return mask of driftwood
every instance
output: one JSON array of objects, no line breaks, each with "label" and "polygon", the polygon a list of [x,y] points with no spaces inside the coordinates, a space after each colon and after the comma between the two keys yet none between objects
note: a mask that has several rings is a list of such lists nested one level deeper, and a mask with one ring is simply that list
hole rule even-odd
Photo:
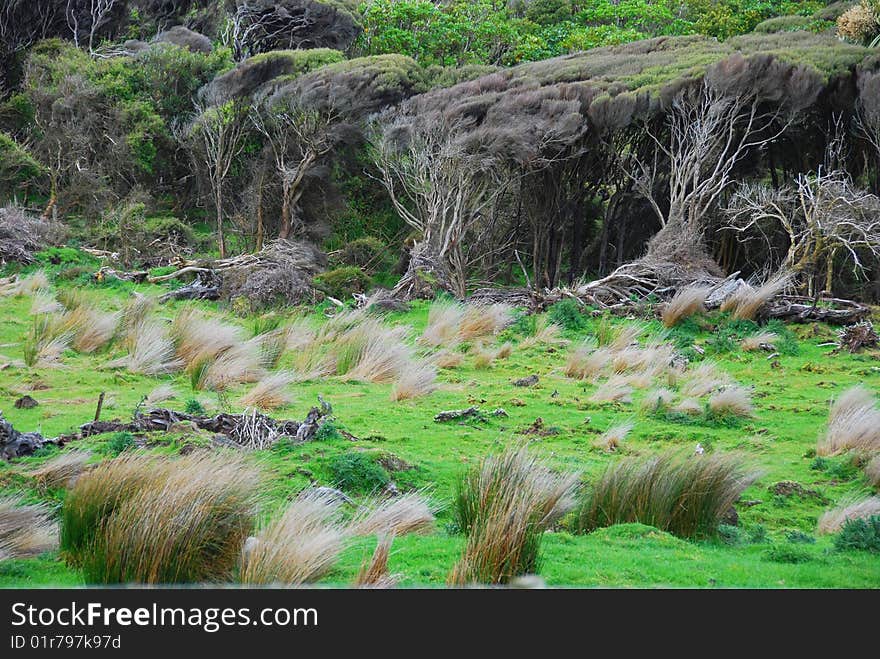
[{"label": "driftwood", "polygon": [[38,432],[24,433],[16,430],[3,416],[0,411],[0,458],[7,460],[19,457],[31,455],[44,446],[57,443],[56,439],[46,439]]},{"label": "driftwood", "polygon": [[197,299],[206,300],[215,300],[219,299],[222,280],[216,272],[209,270],[199,270],[195,280],[189,284],[163,295],[159,297],[159,301],[163,303],[172,300],[193,300]]},{"label": "driftwood", "polygon": [[445,422],[470,418],[482,419],[483,417],[478,407],[474,406],[464,409],[442,411],[435,415],[434,420],[436,422]]}]

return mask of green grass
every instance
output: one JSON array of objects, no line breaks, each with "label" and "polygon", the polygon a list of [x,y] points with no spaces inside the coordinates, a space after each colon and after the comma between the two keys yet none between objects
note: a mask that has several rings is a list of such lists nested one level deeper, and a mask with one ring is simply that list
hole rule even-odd
[{"label": "green grass", "polygon": [[[304,445],[285,442],[251,456],[267,474],[264,490],[267,510],[278,510],[304,486],[334,484],[333,464],[356,451],[377,459],[390,454],[411,468],[390,471],[391,478],[400,489],[429,487],[433,498],[446,506],[438,515],[437,533],[395,539],[389,569],[403,575],[403,585],[442,586],[464,547],[464,536],[450,532],[455,481],[486,454],[523,440],[552,467],[581,472],[585,481],[597,477],[607,465],[623,456],[647,455],[670,449],[743,452],[764,475],[741,495],[750,505],[737,505],[742,541],[728,544],[719,538],[690,541],[640,525],[618,525],[581,536],[549,531],[541,544],[541,574],[550,585],[645,587],[880,587],[880,563],[871,552],[837,551],[832,538],[819,537],[815,544],[788,542],[791,531],[814,535],[818,516],[845,496],[868,488],[863,475],[840,459],[816,463],[814,451],[832,398],[856,383],[880,390],[878,353],[829,355],[831,347],[819,347],[834,331],[824,326],[791,326],[789,349],[771,361],[763,352],[745,353],[736,345],[727,345],[710,357],[741,384],[754,388],[755,416],[732,423],[706,416],[689,417],[639,411],[644,389],[635,391],[633,404],[597,404],[588,400],[596,385],[566,378],[563,373],[568,347],[550,346],[516,347],[523,335],[513,327],[497,339],[515,343],[512,356],[477,370],[467,353],[462,367],[440,372],[438,391],[421,398],[392,403],[390,385],[323,379],[292,385],[293,403],[272,413],[277,418],[303,419],[320,394],[334,406],[335,427],[359,438],[355,442],[335,432]],[[71,431],[93,418],[99,393],[106,392],[102,419],[129,419],[143,397],[160,384],[173,384],[179,396],[162,404],[183,411],[195,399],[207,412],[238,411],[236,402],[248,385],[218,394],[191,390],[188,373],[149,378],[103,367],[123,352],[115,345],[94,356],[66,352],[60,368],[15,367],[22,358],[23,340],[31,326],[29,298],[0,298],[0,363],[14,364],[0,372],[0,410],[18,429],[52,436]],[[79,586],[83,576],[50,555],[41,558],[0,562],[0,587]],[[41,492],[25,473],[50,458],[46,455],[0,464],[0,493],[18,493],[60,507],[64,492]],[[719,334],[737,335],[746,328],[724,328],[724,319],[711,315],[673,333],[682,350],[694,343],[706,350]],[[168,289],[129,283],[85,284],[102,309],[120,309],[132,291],[155,295]],[[325,581],[332,585],[348,585],[375,546],[375,540],[355,542]],[[148,451],[172,455],[189,446],[210,446],[209,434],[180,433],[148,437]],[[636,425],[616,454],[593,446],[605,429],[632,417]],[[429,305],[417,302],[410,311],[387,314],[385,322],[410,326],[414,338],[424,329]],[[486,413],[485,421],[441,424],[432,420],[437,411],[473,406]],[[565,332],[574,344],[628,320],[585,317],[583,328]],[[69,445],[73,448],[94,450],[97,459],[109,457],[111,436],[96,436]],[[776,496],[769,488],[783,480],[795,481],[818,496]],[[12,403],[27,392],[41,404],[34,409],[16,409]],[[227,315],[250,334],[263,323],[255,317],[240,319]],[[513,387],[512,380],[534,373],[541,379],[535,387]],[[159,316],[170,319],[181,305],[173,303],[159,307]],[[548,433],[523,434],[539,417]],[[757,543],[748,540],[753,529],[765,528],[767,538]],[[82,285],[84,280],[69,281],[55,280],[55,288]],[[304,310],[277,310],[283,322]],[[200,302],[203,310],[222,311],[216,303]],[[659,320],[648,320],[649,331],[661,331]],[[281,357],[280,367],[290,367],[292,354]],[[60,265],[48,267],[51,276],[63,271]],[[502,407],[508,416],[488,414]],[[320,320],[321,311],[305,310]]]}]

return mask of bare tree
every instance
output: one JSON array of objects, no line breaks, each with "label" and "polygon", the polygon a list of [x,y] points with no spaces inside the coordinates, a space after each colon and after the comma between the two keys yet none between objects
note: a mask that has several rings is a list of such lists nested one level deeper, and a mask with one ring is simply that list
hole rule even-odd
[{"label": "bare tree", "polygon": [[[506,187],[504,171],[497,159],[478,150],[469,149],[466,141],[455,137],[465,132],[459,121],[444,122],[434,117],[423,122],[402,116],[397,110],[385,115],[372,134],[371,143],[373,158],[396,211],[405,222],[419,233],[420,239],[412,249],[409,270],[395,289],[408,295],[419,294],[421,271],[427,271],[441,286],[445,285],[460,297],[464,297],[467,290],[469,263],[465,238],[483,219],[487,209]],[[479,244],[479,249],[484,256],[491,245]]]},{"label": "bare tree", "polygon": [[[631,174],[635,189],[648,200],[660,223],[661,229],[650,242],[649,255],[672,261],[686,261],[695,257],[703,257],[702,236],[708,215],[731,184],[736,165],[751,151],[777,139],[791,123],[791,115],[784,117],[781,104],[770,104],[769,109],[765,109],[758,88],[745,86],[731,90],[719,82],[706,78],[697,87],[683,90],[674,97],[666,121],[668,138],[658,137],[649,127],[648,134],[655,143],[652,162],[635,158],[636,171]],[[668,185],[658,186],[658,176],[668,179]],[[658,191],[668,191],[668,199],[658,198]]]},{"label": "bare tree", "polygon": [[334,109],[312,110],[303,108],[285,98],[275,103],[265,102],[255,107],[250,114],[253,125],[264,138],[280,182],[282,191],[280,239],[287,239],[299,228],[295,224],[299,217],[297,206],[306,188],[305,182],[308,174],[324,155],[330,151],[334,143],[331,128],[338,117]]},{"label": "bare tree", "polygon": [[204,173],[208,180],[215,209],[220,257],[226,258],[223,203],[224,197],[224,184],[229,175],[233,164],[244,148],[247,125],[247,106],[241,100],[234,99],[215,106],[196,104],[196,115],[188,130],[192,146],[192,155],[197,165],[204,165]]},{"label": "bare tree", "polygon": [[743,236],[756,238],[766,242],[770,249],[779,242],[774,239],[781,230],[787,245],[779,266],[780,270],[804,277],[807,293],[812,295],[818,292],[816,282],[824,267],[824,278],[819,281],[830,294],[834,282],[835,264],[839,258],[850,263],[855,275],[863,279],[868,271],[880,264],[880,198],[856,187],[848,174],[839,170],[827,171],[820,167],[816,173],[799,175],[794,183],[775,190],[763,184],[746,184],[735,192],[726,211],[728,228]]},{"label": "bare tree", "polygon": [[108,22],[116,5],[121,1],[119,0],[67,0],[66,11],[66,18],[76,46],[80,47],[81,34],[87,39],[88,50],[90,54],[95,54],[95,40],[100,31]]}]

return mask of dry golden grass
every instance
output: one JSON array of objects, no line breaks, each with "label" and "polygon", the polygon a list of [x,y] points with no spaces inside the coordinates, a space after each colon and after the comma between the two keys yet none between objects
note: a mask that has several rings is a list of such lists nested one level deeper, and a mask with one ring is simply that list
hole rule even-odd
[{"label": "dry golden grass", "polygon": [[867,454],[880,452],[880,409],[877,404],[877,400],[873,393],[865,388],[857,386],[846,390],[831,406],[828,428],[818,443],[817,450],[818,455],[832,455],[852,450]]},{"label": "dry golden grass", "polygon": [[310,348],[316,340],[316,331],[308,319],[299,318],[288,325],[286,334],[287,340],[287,349],[294,351],[302,351]]},{"label": "dry golden grass", "polygon": [[792,279],[788,276],[779,276],[771,279],[763,285],[757,288],[749,286],[743,286],[721,304],[721,311],[732,311],[732,318],[736,320],[754,320],[769,301],[784,290],[789,284]]},{"label": "dry golden grass", "polygon": [[149,376],[172,373],[180,370],[183,366],[183,362],[176,358],[173,342],[165,328],[158,321],[146,320],[131,327],[125,340],[129,351],[127,355],[108,364],[112,368],[127,368],[130,372]]},{"label": "dry golden grass", "polygon": [[504,304],[493,304],[491,305],[466,305],[464,313],[459,325],[458,335],[460,340],[467,341],[495,335],[508,326],[513,320],[512,308]]},{"label": "dry golden grass", "polygon": [[243,583],[253,585],[279,584],[284,585],[298,585],[313,582],[326,574],[332,569],[345,545],[347,534],[344,526],[339,519],[339,503],[317,495],[308,495],[293,501],[283,513],[260,530],[241,567],[240,578]]},{"label": "dry golden grass", "polygon": [[596,446],[601,449],[607,452],[615,452],[620,449],[623,442],[635,426],[634,422],[628,421],[613,426],[604,432],[597,441]]},{"label": "dry golden grass", "polygon": [[352,521],[349,528],[352,535],[358,536],[390,534],[398,537],[411,533],[429,533],[433,529],[435,518],[430,504],[421,492],[413,492],[391,499],[369,501]]},{"label": "dry golden grass", "polygon": [[673,404],[675,397],[675,393],[669,389],[665,388],[657,388],[646,393],[645,397],[641,400],[641,408],[646,412],[654,412],[664,410],[668,408]]},{"label": "dry golden grass", "polygon": [[741,342],[741,347],[746,351],[756,351],[761,350],[768,346],[772,348],[779,337],[775,333],[769,332],[763,332],[744,338]]},{"label": "dry golden grass", "polygon": [[[346,373],[347,379],[378,383],[389,383],[398,378],[410,368],[414,361],[414,354],[412,348],[404,342],[405,332],[403,328],[386,328],[380,333],[378,327],[368,332],[362,339],[363,346],[353,367]],[[360,326],[362,331],[368,326]]]},{"label": "dry golden grass", "polygon": [[718,390],[722,387],[730,383],[731,379],[729,375],[720,370],[714,362],[708,361],[703,361],[695,368],[687,373],[686,378],[680,388],[682,395],[689,397],[700,398]]},{"label": "dry golden grass", "polygon": [[50,291],[41,290],[34,293],[30,311],[31,315],[40,315],[60,313],[64,310],[63,306]]},{"label": "dry golden grass", "polygon": [[564,372],[566,376],[578,379],[589,379],[594,380],[608,370],[612,362],[613,354],[608,348],[600,348],[596,349],[593,341],[588,340],[581,346],[576,349],[568,356]]},{"label": "dry golden grass", "polygon": [[614,376],[598,386],[590,398],[591,401],[601,403],[632,403],[632,398],[633,388],[628,383],[626,378],[619,376]]},{"label": "dry golden grass", "polygon": [[377,537],[377,545],[370,560],[362,565],[353,585],[358,588],[368,588],[383,589],[395,587],[400,579],[400,575],[391,574],[388,568],[388,561],[394,536],[389,534]]},{"label": "dry golden grass", "polygon": [[880,453],[868,461],[864,468],[865,475],[874,488],[880,488]]},{"label": "dry golden grass", "polygon": [[38,270],[23,278],[16,278],[4,285],[0,291],[0,295],[20,297],[33,295],[41,291],[45,291],[49,290],[51,285],[47,275],[44,270]]},{"label": "dry golden grass", "polygon": [[173,386],[165,384],[155,387],[147,396],[144,403],[147,408],[151,408],[156,406],[163,402],[177,398],[177,393]]},{"label": "dry golden grass", "polygon": [[195,374],[194,380],[195,388],[216,391],[224,391],[238,384],[258,382],[265,374],[265,370],[261,364],[261,357],[258,344],[247,342],[224,350],[214,359],[206,355],[201,358],[205,361],[197,361],[191,364],[191,374]]},{"label": "dry golden grass", "polygon": [[619,351],[624,349],[637,342],[639,337],[645,333],[645,328],[642,324],[636,323],[630,323],[616,328],[609,346],[614,351]]},{"label": "dry golden grass", "polygon": [[292,398],[286,390],[295,379],[294,374],[287,372],[276,372],[263,378],[248,392],[241,399],[241,405],[264,410],[271,410],[286,406],[292,402]]},{"label": "dry golden grass", "polygon": [[482,344],[477,344],[472,348],[471,353],[473,356],[473,363],[475,368],[480,370],[489,368],[495,359],[495,352],[490,349],[485,348]]},{"label": "dry golden grass", "polygon": [[675,295],[662,309],[661,318],[664,326],[670,328],[689,317],[705,311],[705,301],[711,289],[703,286],[693,285],[680,289]]},{"label": "dry golden grass", "polygon": [[460,341],[459,334],[459,328],[464,317],[465,309],[460,303],[449,301],[434,301],[429,309],[427,324],[419,342],[429,346],[438,347],[454,348]]},{"label": "dry golden grass", "polygon": [[736,385],[726,387],[720,391],[711,395],[708,401],[709,409],[715,414],[747,417],[754,415],[754,406],[751,397],[751,392],[743,387]]},{"label": "dry golden grass", "polygon": [[238,454],[200,451],[172,460],[134,455],[104,463],[82,475],[65,500],[62,546],[77,564],[81,565],[89,583],[193,583],[229,578],[239,558],[243,544],[253,525],[256,500],[260,485],[260,475]]},{"label": "dry golden grass", "polygon": [[32,557],[57,548],[57,526],[52,519],[50,510],[45,505],[25,505],[22,498],[18,496],[0,497],[0,560]]},{"label": "dry golden grass", "polygon": [[41,490],[71,487],[79,476],[87,469],[87,463],[91,456],[91,452],[85,451],[69,450],[48,461],[36,469],[30,472],[31,477],[35,480]]},{"label": "dry golden grass", "polygon": [[687,398],[679,402],[679,404],[675,406],[674,411],[691,416],[702,414],[703,408],[699,401],[693,398]]},{"label": "dry golden grass", "polygon": [[409,365],[394,384],[391,393],[391,400],[398,401],[415,398],[430,394],[436,389],[437,370],[433,364],[426,362],[416,362]]},{"label": "dry golden grass", "polygon": [[562,329],[559,325],[552,323],[546,315],[540,315],[535,317],[535,329],[533,334],[520,341],[519,346],[524,349],[539,345],[563,345],[569,342],[562,337]]},{"label": "dry golden grass", "polygon": [[513,344],[509,342],[505,342],[496,350],[495,355],[495,359],[507,359],[512,355],[514,348]]},{"label": "dry golden grass", "polygon": [[843,500],[839,506],[823,513],[818,522],[817,531],[822,534],[833,533],[840,531],[848,519],[864,519],[880,514],[880,495],[861,498],[856,497]]},{"label": "dry golden grass", "polygon": [[485,458],[479,466],[467,473],[459,483],[454,506],[457,524],[467,536],[467,543],[461,558],[454,567],[448,578],[449,584],[486,583],[505,583],[518,576],[536,572],[539,547],[543,532],[574,507],[574,496],[579,480],[576,474],[555,474],[541,461],[521,447]]},{"label": "dry golden grass", "polygon": [[89,354],[96,351],[108,344],[114,338],[119,320],[119,315],[111,312],[106,312],[85,304],[81,304],[66,312],[61,318],[60,323],[61,331],[70,334],[72,338],[71,345],[76,352]]},{"label": "dry golden grass", "polygon": [[226,323],[217,318],[210,317],[192,307],[186,307],[178,313],[172,324],[170,333],[175,345],[177,356],[188,367],[197,362],[207,359],[215,358],[222,353],[241,346],[245,341],[243,331],[240,327]]},{"label": "dry golden grass", "polygon": [[464,360],[464,355],[456,351],[447,349],[443,349],[432,356],[433,361],[440,369],[451,369],[460,366]]}]

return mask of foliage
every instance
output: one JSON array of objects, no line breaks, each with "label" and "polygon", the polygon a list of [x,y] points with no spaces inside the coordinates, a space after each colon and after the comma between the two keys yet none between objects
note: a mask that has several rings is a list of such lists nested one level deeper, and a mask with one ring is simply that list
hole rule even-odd
[{"label": "foliage", "polygon": [[117,456],[123,452],[135,447],[135,440],[133,435],[128,432],[116,432],[107,440],[107,449],[113,456]]},{"label": "foliage", "polygon": [[575,300],[569,299],[564,299],[553,304],[548,310],[548,320],[552,323],[560,326],[568,331],[574,332],[581,331],[587,327],[587,320],[582,312],[579,304]]},{"label": "foliage", "polygon": [[338,299],[344,299],[350,297],[355,293],[363,293],[371,286],[371,278],[360,267],[352,265],[340,267],[320,274],[314,277],[314,284],[320,290]]},{"label": "foliage", "polygon": [[862,550],[880,554],[880,515],[875,515],[867,518],[848,519],[844,524],[840,532],[836,537],[834,543],[836,548],[840,550]]},{"label": "foliage", "polygon": [[333,483],[342,490],[357,494],[368,494],[379,490],[389,483],[390,479],[388,472],[370,455],[357,452],[351,452],[337,456],[330,461],[328,467],[331,474]]}]

